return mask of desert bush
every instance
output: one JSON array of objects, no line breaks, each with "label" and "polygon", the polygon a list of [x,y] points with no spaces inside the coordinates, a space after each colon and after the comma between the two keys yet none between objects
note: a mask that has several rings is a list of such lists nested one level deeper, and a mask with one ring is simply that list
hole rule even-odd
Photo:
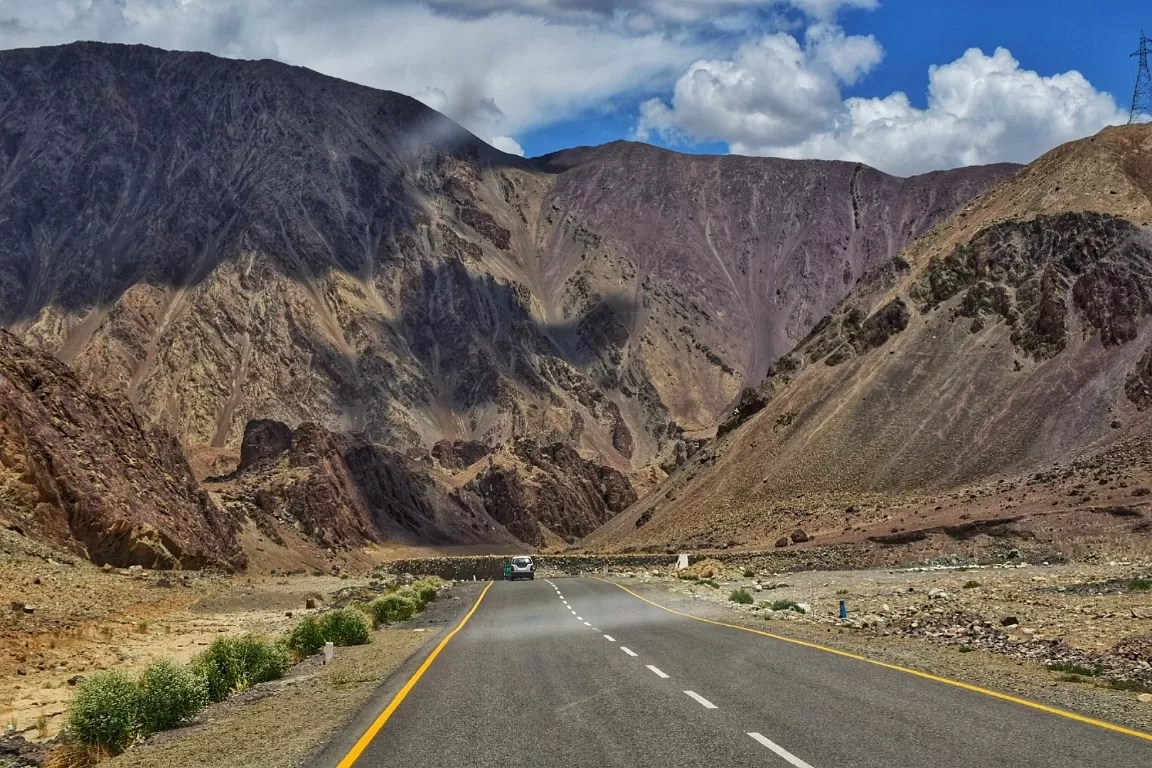
[{"label": "desert bush", "polygon": [[135,681],[120,671],[112,670],[97,672],[79,683],[67,714],[67,731],[72,738],[85,745],[106,751],[111,754],[119,754],[135,740],[138,734],[137,722],[140,703],[140,690]]},{"label": "desert bush", "polygon": [[422,602],[426,605],[427,603],[434,602],[438,597],[438,587],[434,584],[428,581],[421,581],[412,586]]},{"label": "desert bush", "polygon": [[329,611],[323,614],[320,619],[319,624],[324,641],[331,642],[337,646],[363,645],[369,643],[369,621],[362,612],[351,608],[346,608]]},{"label": "desert bush", "polygon": [[170,660],[159,660],[148,665],[138,680],[139,695],[138,706],[138,729],[141,736],[173,728],[192,717],[208,704],[207,681],[187,666]]},{"label": "desert bush", "polygon": [[981,586],[980,582],[974,580],[970,580],[963,583],[963,588],[966,589],[978,588]]},{"label": "desert bush", "polygon": [[743,578],[752,578],[757,574],[751,569],[745,569],[743,572]]},{"label": "desert bush", "polygon": [[711,579],[702,579],[698,582],[701,584],[715,589],[719,589],[719,584],[715,581]]},{"label": "desert bush", "polygon": [[732,590],[729,596],[730,601],[740,604],[749,605],[754,602],[752,595],[746,590],[742,589]]},{"label": "desert bush", "polygon": [[393,593],[379,598],[371,603],[376,622],[380,625],[396,623],[407,620],[416,614],[418,610],[416,602],[410,598],[397,593]]},{"label": "desert bush", "polygon": [[1141,578],[1138,578],[1128,581],[1127,588],[1132,591],[1145,591],[1152,590],[1152,580]]},{"label": "desert bush", "polygon": [[247,689],[254,685],[281,677],[290,665],[290,660],[283,648],[266,640],[250,635],[226,637],[217,637],[205,651],[196,658],[193,666],[206,680],[209,698],[213,701],[221,701],[231,693]]},{"label": "desert bush", "polygon": [[307,658],[319,652],[325,643],[324,636],[318,620],[315,616],[309,615],[303,617],[290,632],[286,640],[286,646],[299,659]]},{"label": "desert bush", "polygon": [[791,600],[776,600],[771,605],[772,610],[776,611],[787,610],[791,610],[795,612],[804,613],[803,609],[799,605],[799,604]]},{"label": "desert bush", "polygon": [[1100,674],[1100,669],[1092,667],[1087,667],[1070,662],[1057,662],[1046,665],[1048,670],[1068,673],[1081,676],[1093,677]]}]

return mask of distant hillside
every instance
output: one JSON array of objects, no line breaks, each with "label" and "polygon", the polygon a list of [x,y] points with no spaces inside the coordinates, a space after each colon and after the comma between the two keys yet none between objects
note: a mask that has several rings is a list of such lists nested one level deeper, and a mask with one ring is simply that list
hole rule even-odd
[{"label": "distant hillside", "polygon": [[[597,546],[660,546],[687,541],[772,543],[799,526],[824,541],[853,540],[957,524],[954,488],[1037,474],[1024,491],[1016,479],[983,514],[1003,516],[1023,505],[1033,515],[1079,509],[1096,492],[1113,501],[1130,498],[1133,471],[1142,478],[1151,457],[1143,453],[1152,420],[1152,239],[1147,168],[1152,157],[1152,126],[1109,128],[1097,136],[1058,148],[976,198],[893,261],[875,269],[790,353],[777,361],[757,389],[748,391],[720,430],[724,438],[695,457],[654,494],[589,539]],[[1049,492],[1042,503],[1021,501],[1074,474],[1070,468],[1047,477],[1044,470],[1073,463],[1108,450],[1108,472],[1088,473],[1094,489],[1068,483],[1063,499]],[[898,520],[884,507],[903,507]]]}]

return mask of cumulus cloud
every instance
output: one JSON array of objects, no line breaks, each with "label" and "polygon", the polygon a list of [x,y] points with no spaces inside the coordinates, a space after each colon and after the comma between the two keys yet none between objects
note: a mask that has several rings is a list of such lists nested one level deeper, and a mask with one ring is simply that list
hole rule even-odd
[{"label": "cumulus cloud", "polygon": [[593,23],[634,23],[648,29],[661,25],[712,23],[745,12],[794,8],[811,18],[825,20],[833,18],[842,10],[848,8],[874,9],[879,0],[426,0],[429,6],[442,13],[472,18],[501,13],[514,13],[537,16],[560,22]]},{"label": "cumulus cloud", "polygon": [[670,106],[655,98],[642,104],[638,135],[645,139],[655,131],[669,138],[718,139],[744,147],[771,142],[772,146],[792,146],[809,138],[834,120],[842,109],[840,82],[853,83],[881,60],[884,51],[872,36],[847,36],[840,30],[822,24],[809,28],[804,46],[794,36],[780,32],[740,46],[732,59],[706,59],[695,62],[676,83]]},{"label": "cumulus cloud", "polygon": [[991,56],[972,48],[954,62],[930,68],[926,109],[914,106],[906,94],[898,92],[882,98],[840,98],[841,87],[853,84],[879,61],[880,51],[875,42],[846,36],[832,26],[820,25],[809,28],[804,46],[789,35],[776,35],[742,47],[731,60],[698,60],[677,82],[670,104],[654,100],[642,104],[637,133],[725,141],[733,153],[860,161],[902,176],[936,169],[1004,161],[1027,162],[1060,143],[1089,135],[1108,125],[1126,121],[1111,95],[1098,91],[1076,70],[1047,77],[1023,68],[1007,49],[999,48]]},{"label": "cumulus cloud", "polygon": [[519,132],[575,117],[636,89],[668,87],[691,61],[709,53],[707,45],[657,29],[624,31],[595,25],[571,27],[555,23],[545,14],[487,12],[471,18],[439,12],[415,0],[26,0],[0,1],[0,48],[59,44],[81,39],[148,44],[172,49],[199,50],[240,58],[274,58],[362,84],[406,93],[442,110],[480,136],[516,136]]},{"label": "cumulus cloud", "polygon": [[522,157],[524,157],[525,152],[522,146],[513,138],[506,136],[495,136],[488,142],[494,147],[504,152]]}]

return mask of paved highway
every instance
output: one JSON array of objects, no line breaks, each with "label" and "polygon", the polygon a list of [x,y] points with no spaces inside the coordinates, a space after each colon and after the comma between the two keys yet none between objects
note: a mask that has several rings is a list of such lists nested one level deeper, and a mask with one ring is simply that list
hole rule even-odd
[{"label": "paved highway", "polygon": [[430,659],[416,659],[385,686],[379,702],[321,755],[320,765],[363,768],[542,767],[669,767],[888,768],[918,766],[937,768],[1147,768],[1152,765],[1152,738],[1116,731],[976,691],[816,649],[667,612],[607,582],[586,577],[493,584],[464,623]]}]

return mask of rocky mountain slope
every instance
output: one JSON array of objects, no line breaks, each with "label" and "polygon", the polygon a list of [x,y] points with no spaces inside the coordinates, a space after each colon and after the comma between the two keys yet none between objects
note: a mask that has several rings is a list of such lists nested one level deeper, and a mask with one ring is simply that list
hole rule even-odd
[{"label": "rocky mountain slope", "polygon": [[[1149,163],[1152,156],[1152,126],[1109,128],[1099,135],[1058,148],[978,197],[893,261],[873,270],[796,348],[776,362],[757,389],[747,391],[720,431],[722,439],[700,453],[654,494],[591,538],[605,546],[662,546],[688,540],[790,544],[818,534],[822,541],[857,538],[915,540],[916,532],[952,526],[972,536],[981,528],[968,509],[959,519],[956,501],[986,495],[969,489],[1003,480],[996,503],[979,510],[1003,526],[1028,497],[1049,488],[1040,515],[1080,509],[1094,493],[1062,480],[1081,475],[1074,462],[1107,451],[1112,458],[1087,473],[1097,493],[1126,506],[1100,508],[1118,519],[1120,537],[1141,531],[1142,501],[1128,487],[1150,464],[1146,436],[1152,423],[1152,244]],[[1085,525],[1084,515],[1063,522]],[[894,516],[884,508],[906,507]]]},{"label": "rocky mountain slope", "polygon": [[520,438],[567,445],[647,488],[690,452],[683,434],[712,426],[748,381],[757,381],[858,279],[1008,171],[1004,166],[960,170],[901,180],[856,164],[728,157],[690,157],[627,142],[564,152],[531,162],[499,153],[418,102],[269,61],[244,62],[135,46],[81,44],[0,52],[0,324],[40,349],[53,352],[89,378],[123,390],[149,423],[164,425],[191,447],[239,447],[247,421],[265,419],[359,433],[396,449],[427,448],[444,439],[510,446]]},{"label": "rocky mountain slope", "polygon": [[243,567],[246,559],[237,542],[238,521],[220,513],[207,494],[198,487],[181,452],[179,443],[161,427],[143,425],[122,395],[104,393],[85,386],[74,371],[51,356],[32,351],[0,329],[0,526],[81,554],[100,564],[170,568]]}]

